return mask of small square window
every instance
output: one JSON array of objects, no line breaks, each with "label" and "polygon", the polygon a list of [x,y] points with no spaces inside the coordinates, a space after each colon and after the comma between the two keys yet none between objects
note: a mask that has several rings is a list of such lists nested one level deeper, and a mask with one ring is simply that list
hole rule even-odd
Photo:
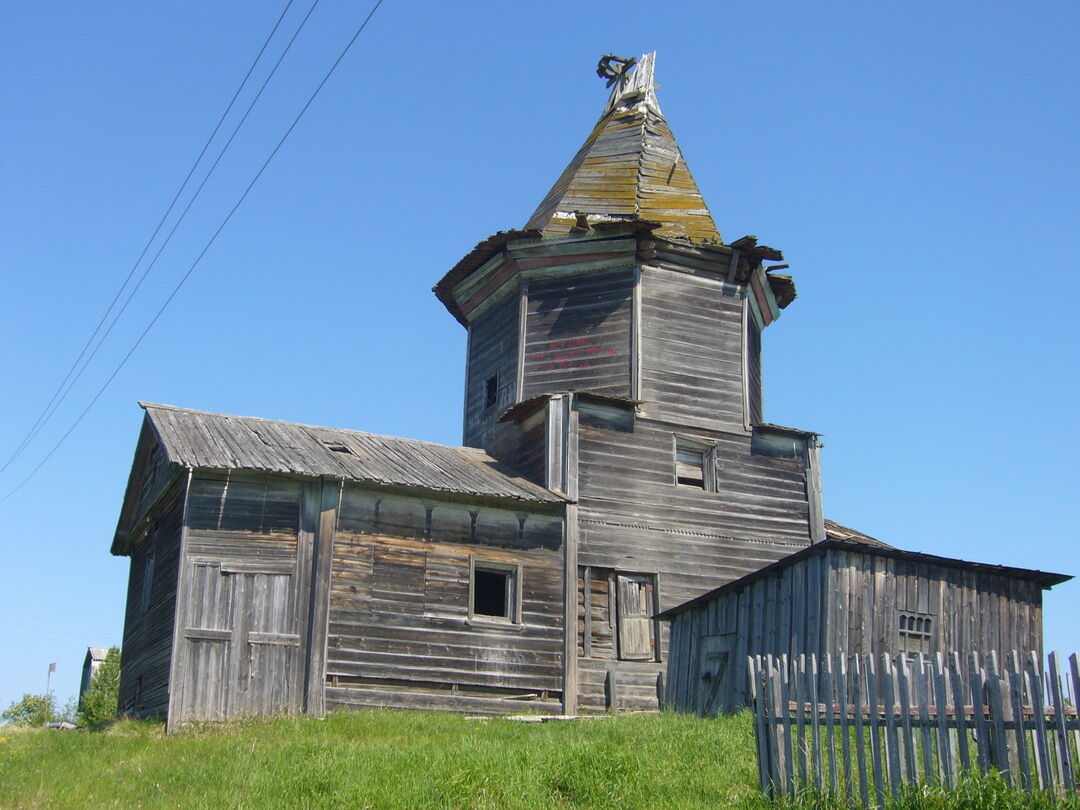
[{"label": "small square window", "polygon": [[469,605],[469,619],[517,624],[520,622],[520,604],[521,596],[520,563],[499,563],[473,559],[471,561]]},{"label": "small square window", "polygon": [[680,486],[692,487],[713,492],[712,457],[712,446],[701,440],[675,436],[675,483]]}]

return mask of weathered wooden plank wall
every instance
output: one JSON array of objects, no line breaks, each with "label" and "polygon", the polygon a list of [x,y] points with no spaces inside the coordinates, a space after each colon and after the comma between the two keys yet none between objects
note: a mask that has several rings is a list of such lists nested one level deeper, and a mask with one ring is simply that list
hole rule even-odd
[{"label": "weathered wooden plank wall", "polygon": [[[972,570],[830,547],[706,601],[677,615],[672,623],[666,699],[681,711],[716,713],[746,705],[750,694],[743,669],[728,670],[722,685],[713,664],[703,658],[705,647],[712,639],[731,637],[733,660],[744,661],[747,655],[874,655],[913,652],[1016,650],[1041,654],[1041,586],[1035,582]],[[901,629],[901,616],[919,618],[925,631],[905,636]]]},{"label": "weathered wooden plank wall", "polygon": [[176,477],[154,508],[148,530],[131,554],[123,643],[123,660],[118,704],[121,712],[135,716],[147,716],[165,712],[168,707],[170,669],[182,518],[186,477]]},{"label": "weathered wooden plank wall", "polygon": [[744,430],[743,330],[743,303],[740,288],[722,281],[645,267],[641,273],[641,393],[645,412],[650,418],[674,424],[715,429]]},{"label": "weathered wooden plank wall", "polygon": [[[522,711],[525,706],[558,712],[562,688],[562,523],[558,516],[368,492],[348,485],[344,491],[334,544],[326,680],[327,706],[386,706],[453,709],[485,713]],[[521,621],[513,624],[469,618],[470,556],[487,563],[521,564]]]},{"label": "weathered wooden plank wall", "polygon": [[931,627],[929,654],[942,650],[1016,650],[1042,652],[1042,588],[1037,582],[992,574],[975,569],[939,566],[878,555],[871,555],[831,548],[828,552],[830,579],[828,587],[835,600],[830,606],[836,623],[835,652],[862,654],[886,652],[897,649],[900,641],[896,615],[902,613],[930,618]]},{"label": "weathered wooden plank wall", "polygon": [[564,391],[588,391],[630,397],[630,374],[632,295],[636,272],[631,268],[560,278],[530,281],[527,290],[527,311],[524,356],[524,398],[537,394]]},{"label": "weathered wooden plank wall", "polygon": [[[487,434],[495,420],[508,405],[515,401],[517,372],[517,348],[519,333],[519,296],[511,293],[481,316],[470,326],[469,334],[464,415],[463,445],[483,448],[487,441]],[[486,383],[493,376],[497,381],[496,402],[488,405]],[[499,390],[505,392],[499,397]]]}]

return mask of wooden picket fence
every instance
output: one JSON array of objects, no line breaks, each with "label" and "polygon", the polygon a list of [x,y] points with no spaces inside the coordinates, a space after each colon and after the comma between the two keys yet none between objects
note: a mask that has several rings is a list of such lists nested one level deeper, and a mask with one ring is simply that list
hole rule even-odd
[{"label": "wooden picket fence", "polygon": [[1058,653],[1050,653],[1047,672],[1037,654],[1022,657],[1013,651],[1001,663],[997,654],[944,655],[890,658],[823,656],[750,656],[749,669],[762,791],[771,794],[792,794],[803,786],[861,800],[863,807],[880,806],[888,794],[897,796],[906,785],[927,784],[951,789],[965,770],[998,771],[1007,782],[1031,790],[1076,790],[1080,751],[1080,721],[1076,709],[1080,683],[1077,654],[1069,656],[1069,672],[1062,674]]}]

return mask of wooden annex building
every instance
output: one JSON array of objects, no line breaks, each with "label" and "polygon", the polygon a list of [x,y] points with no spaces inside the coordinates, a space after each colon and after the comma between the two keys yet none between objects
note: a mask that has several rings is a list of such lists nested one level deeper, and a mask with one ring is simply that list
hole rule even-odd
[{"label": "wooden annex building", "polygon": [[[749,236],[725,244],[658,106],[651,53],[638,62],[605,56],[598,72],[612,80],[611,97],[589,137],[523,228],[485,238],[437,283],[434,293],[468,332],[462,447],[144,403],[145,416],[111,552],[131,557],[119,708],[132,715],[166,714],[170,724],[279,710],[317,713],[344,706],[421,707],[489,713],[550,712],[577,713],[656,708],[664,698],[669,629],[660,614],[719,588],[846,549],[844,537],[865,537],[824,520],[816,434],[763,421],[760,335],[796,297],[780,252]],[[1038,612],[1027,614],[1029,639],[1039,639]],[[754,603],[755,617],[777,608]],[[904,552],[873,552],[899,562]]]}]

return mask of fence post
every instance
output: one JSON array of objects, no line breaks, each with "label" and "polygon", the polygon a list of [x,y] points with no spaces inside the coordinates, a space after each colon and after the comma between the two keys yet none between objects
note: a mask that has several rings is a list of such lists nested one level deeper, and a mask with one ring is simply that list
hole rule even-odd
[{"label": "fence post", "polygon": [[1037,754],[1041,784],[1041,788],[1045,790],[1052,790],[1055,785],[1052,768],[1050,764],[1045,713],[1043,681],[1041,673],[1041,661],[1036,652],[1031,652],[1026,663],[1028,668],[1029,694],[1034,712],[1035,749]]},{"label": "fence post", "polygon": [[854,706],[856,760],[859,782],[860,796],[864,807],[869,807],[868,782],[866,768],[866,756],[863,723],[864,710],[863,705],[863,691],[859,656],[852,656],[852,690]]},{"label": "fence post", "polygon": [[1004,708],[1002,698],[997,651],[990,651],[987,660],[987,668],[986,677],[991,726],[992,727],[991,748],[994,767],[1002,776],[1007,784],[1012,784],[1004,720]]},{"label": "fence post", "polygon": [[948,700],[946,680],[944,676],[944,666],[943,657],[939,651],[931,661],[931,666],[933,689],[935,695],[938,751],[942,782],[948,790],[955,786],[953,774],[953,755],[948,728],[947,714]]},{"label": "fence post", "polygon": [[984,693],[985,677],[979,665],[979,660],[977,652],[971,652],[969,658],[969,673],[977,747],[979,769],[983,773],[988,773],[990,762],[989,735],[985,717]]},{"label": "fence post", "polygon": [[826,653],[824,658],[822,675],[823,679],[824,703],[828,763],[829,785],[833,794],[838,793],[838,785],[835,740],[834,688],[831,653]]},{"label": "fence post", "polygon": [[929,709],[929,691],[927,681],[928,675],[927,671],[928,667],[924,655],[919,653],[917,661],[918,668],[916,685],[918,694],[920,737],[924,781],[931,786],[937,784],[937,773],[933,759],[933,750]]},{"label": "fence post", "polygon": [[908,658],[902,654],[897,659],[897,689],[899,696],[904,742],[905,781],[909,784],[916,784],[918,780],[915,751],[915,740],[912,732],[911,711],[911,685]]},{"label": "fence post", "polygon": [[966,722],[966,690],[964,686],[963,670],[959,652],[953,651],[952,656],[952,665],[951,677],[954,699],[957,730],[956,730],[960,761],[960,766],[965,772],[971,768],[971,762],[969,752],[969,733]]},{"label": "fence post", "polygon": [[1066,705],[1062,695],[1060,675],[1059,658],[1057,651],[1052,651],[1049,656],[1050,674],[1050,685],[1054,711],[1053,719],[1058,743],[1058,760],[1062,783],[1067,790],[1071,790],[1076,787],[1073,768],[1073,760],[1066,727]]},{"label": "fence post", "polygon": [[1025,707],[1023,701],[1023,678],[1017,651],[1013,650],[1006,660],[1009,679],[1010,693],[1012,712],[1014,719],[1014,738],[1016,742],[1016,752],[1019,768],[1021,784],[1025,790],[1031,790],[1032,782],[1025,717]]},{"label": "fence post", "polygon": [[882,688],[884,708],[886,756],[891,794],[895,797],[899,796],[901,785],[901,777],[899,751],[895,712],[895,698],[893,684],[893,673],[890,659],[887,653],[882,653],[881,660],[880,684]]},{"label": "fence post", "polygon": [[850,752],[850,729],[848,707],[848,678],[847,659],[846,655],[840,655],[838,659],[839,670],[837,683],[840,708],[841,755],[842,759],[844,790],[844,798],[850,798],[853,793]]}]

